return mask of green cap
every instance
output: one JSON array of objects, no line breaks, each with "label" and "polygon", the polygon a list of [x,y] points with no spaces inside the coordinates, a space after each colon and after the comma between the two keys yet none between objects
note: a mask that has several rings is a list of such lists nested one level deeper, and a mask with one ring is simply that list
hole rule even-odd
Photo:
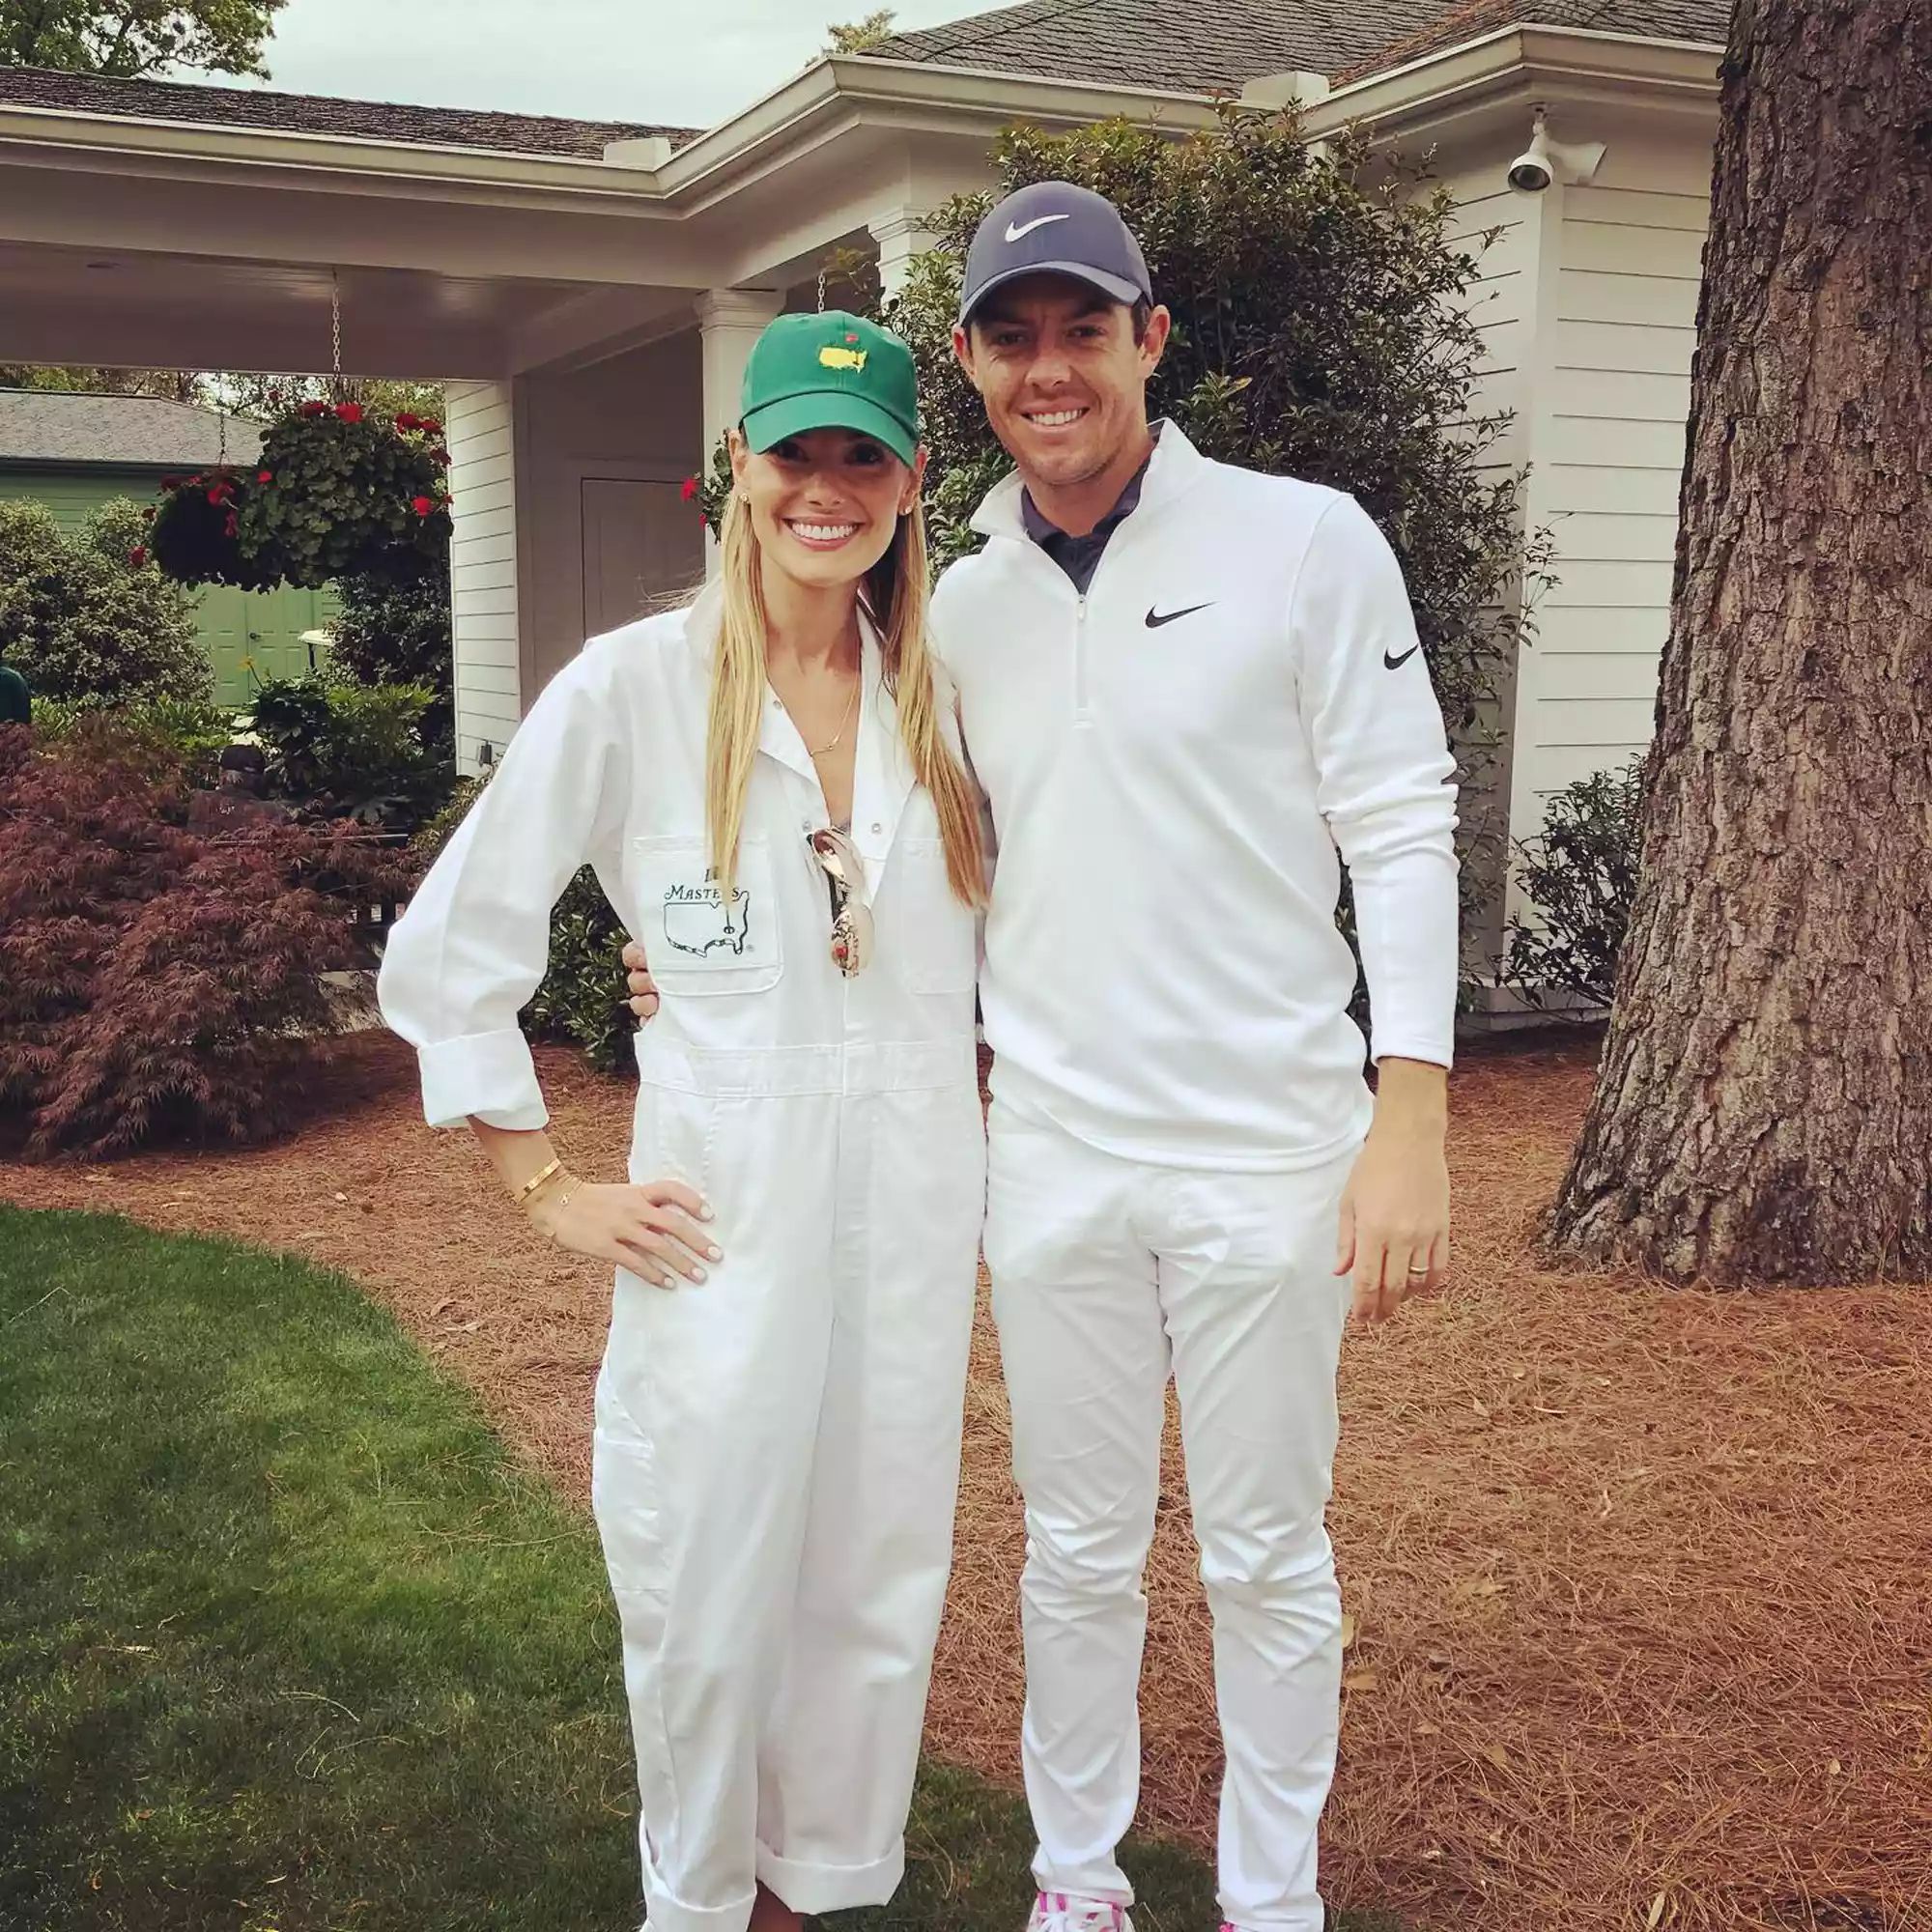
[{"label": "green cap", "polygon": [[906,343],[875,324],[840,310],[781,315],[766,327],[752,350],[742,387],[742,427],[751,450],[762,453],[785,438],[821,428],[843,428],[873,437],[910,465],[915,461],[919,438],[916,369]]}]

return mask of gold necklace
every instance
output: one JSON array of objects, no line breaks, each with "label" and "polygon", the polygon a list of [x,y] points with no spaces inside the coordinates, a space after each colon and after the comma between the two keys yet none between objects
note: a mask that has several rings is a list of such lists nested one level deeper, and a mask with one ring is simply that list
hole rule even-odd
[{"label": "gold necklace", "polygon": [[846,708],[837,734],[827,745],[815,752],[809,749],[809,755],[814,759],[827,755],[839,745],[850,723],[855,706],[863,674],[862,670],[855,678]]}]

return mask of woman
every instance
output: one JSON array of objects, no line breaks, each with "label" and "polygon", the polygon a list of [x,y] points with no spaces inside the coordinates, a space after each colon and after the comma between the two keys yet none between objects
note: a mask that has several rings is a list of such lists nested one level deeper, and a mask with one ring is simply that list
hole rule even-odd
[{"label": "woman", "polygon": [[[889,1899],[902,1872],[902,1835],[948,1565],[984,1174],[973,1026],[980,853],[977,810],[924,633],[926,577],[914,368],[905,346],[870,323],[837,313],[781,317],[761,335],[747,369],[719,581],[691,607],[597,639],[544,690],[484,792],[391,935],[380,984],[385,1018],[418,1049],[430,1122],[469,1121],[509,1192],[552,1239],[616,1266],[612,1321],[596,1394],[593,1501],[619,1611],[639,1778],[644,1888],[652,1932],[738,1932]],[[652,958],[663,1006],[641,1038],[630,1185],[591,1185],[560,1166],[517,1015],[544,973],[550,908],[584,862]]]}]

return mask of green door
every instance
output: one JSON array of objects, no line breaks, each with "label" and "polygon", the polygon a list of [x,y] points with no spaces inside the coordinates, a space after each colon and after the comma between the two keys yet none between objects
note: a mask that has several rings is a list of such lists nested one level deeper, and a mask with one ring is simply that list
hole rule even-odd
[{"label": "green door", "polygon": [[245,707],[259,684],[272,677],[298,677],[311,669],[309,646],[302,641],[302,632],[332,628],[336,605],[329,591],[289,588],[261,592],[213,584],[204,591],[198,614],[199,633],[215,673],[217,700],[226,706]]}]

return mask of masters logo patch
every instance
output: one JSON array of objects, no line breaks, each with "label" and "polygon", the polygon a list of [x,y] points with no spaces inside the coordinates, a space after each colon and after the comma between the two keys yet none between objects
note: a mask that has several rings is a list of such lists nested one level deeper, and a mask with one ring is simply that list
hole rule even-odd
[{"label": "masters logo patch", "polygon": [[707,870],[703,885],[673,883],[667,888],[662,905],[665,936],[672,950],[703,959],[720,951],[742,958],[750,936],[750,896],[743,888],[734,889],[728,905],[714,875]]},{"label": "masters logo patch", "polygon": [[820,349],[817,358],[822,367],[850,370],[855,372],[864,371],[867,358],[867,352],[834,345],[828,345]]}]

